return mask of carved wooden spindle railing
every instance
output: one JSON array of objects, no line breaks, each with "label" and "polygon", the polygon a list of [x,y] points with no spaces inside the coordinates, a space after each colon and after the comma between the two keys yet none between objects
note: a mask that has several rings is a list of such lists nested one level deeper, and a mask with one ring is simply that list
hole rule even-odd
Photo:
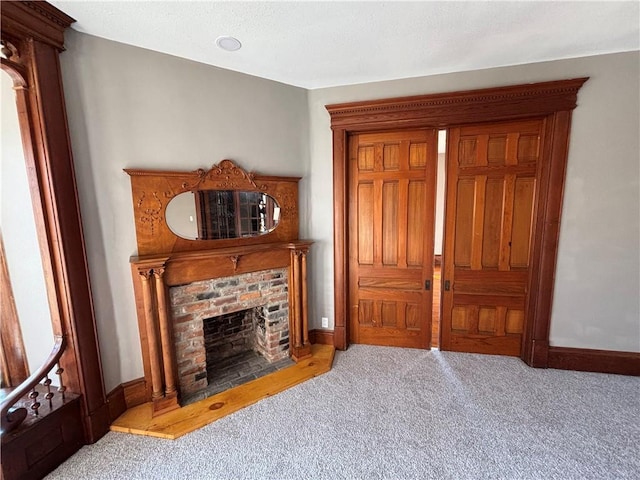
[{"label": "carved wooden spindle railing", "polygon": [[32,401],[30,407],[33,412],[37,417],[39,408],[41,405],[37,398],[39,396],[39,392],[36,390],[36,386],[34,385],[31,392],[29,393],[29,397]]},{"label": "carved wooden spindle railing", "polygon": [[53,399],[54,394],[51,390],[51,385],[52,381],[51,380],[47,373],[47,375],[43,384],[48,392],[45,394],[45,398],[48,402],[50,408],[54,407],[53,406],[52,397]]},{"label": "carved wooden spindle railing", "polygon": [[61,394],[61,398],[65,401],[65,393],[67,389],[63,382],[62,374],[64,373],[64,369],[62,368],[58,365],[58,368],[55,373],[58,376],[59,380],[59,386],[57,390]]},{"label": "carved wooden spindle railing", "polygon": [[[50,372],[58,363],[64,351],[66,343],[64,337],[56,335],[55,338],[55,343],[51,353],[47,359],[39,369],[31,375],[8,395],[0,405],[0,420],[2,433],[4,434],[13,430],[19,426],[25,419],[27,415],[27,409],[23,407],[13,408],[26,394],[32,401],[30,408],[33,411],[34,415],[38,415],[38,411],[41,406],[37,399],[40,393],[36,391],[36,386],[45,378],[44,384],[47,389],[47,393],[45,396],[51,407],[51,400],[54,394],[50,390],[50,386],[51,382],[48,376]],[[63,384],[60,376],[60,391],[64,400],[64,392],[66,389]],[[61,376],[63,369],[58,366],[56,374]]]}]

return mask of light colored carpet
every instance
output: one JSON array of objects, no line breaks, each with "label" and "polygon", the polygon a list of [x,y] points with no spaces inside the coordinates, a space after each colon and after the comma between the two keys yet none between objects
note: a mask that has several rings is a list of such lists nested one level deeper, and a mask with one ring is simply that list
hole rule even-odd
[{"label": "light colored carpet", "polygon": [[640,479],[640,378],[531,368],[515,358],[355,345],[345,352],[338,352],[332,371],[218,421],[175,441],[111,432],[95,444],[85,447],[46,478],[53,479],[468,479]]}]

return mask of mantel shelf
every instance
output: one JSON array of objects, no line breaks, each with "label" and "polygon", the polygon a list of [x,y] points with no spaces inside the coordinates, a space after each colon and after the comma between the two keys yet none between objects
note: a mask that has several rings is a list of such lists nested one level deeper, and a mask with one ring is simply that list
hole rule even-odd
[{"label": "mantel shelf", "polygon": [[140,265],[149,264],[156,264],[160,261],[196,261],[200,259],[215,257],[225,257],[239,255],[246,255],[254,253],[262,253],[274,250],[285,250],[298,249],[308,247],[313,244],[313,241],[301,239],[287,242],[277,242],[252,245],[244,245],[211,249],[205,250],[164,254],[159,254],[135,256],[130,257],[130,262]]}]

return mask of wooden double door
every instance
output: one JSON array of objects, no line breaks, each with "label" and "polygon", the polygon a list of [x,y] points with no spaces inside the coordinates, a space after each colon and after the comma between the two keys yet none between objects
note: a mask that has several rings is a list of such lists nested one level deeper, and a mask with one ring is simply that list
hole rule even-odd
[{"label": "wooden double door", "polygon": [[[526,317],[526,307],[532,233],[535,227],[536,190],[544,120],[471,125],[448,129],[445,217],[441,295],[440,347],[446,350],[520,356]],[[421,348],[431,347],[433,259],[437,161],[437,132],[434,128],[407,131],[360,134],[349,136],[349,294],[351,342]]]}]

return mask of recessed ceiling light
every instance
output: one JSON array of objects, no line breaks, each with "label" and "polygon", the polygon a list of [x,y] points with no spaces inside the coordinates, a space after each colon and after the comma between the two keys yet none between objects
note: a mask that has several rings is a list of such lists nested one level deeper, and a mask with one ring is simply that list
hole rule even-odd
[{"label": "recessed ceiling light", "polygon": [[240,49],[242,45],[240,41],[234,37],[228,36],[221,36],[216,39],[216,45],[220,48],[227,51],[235,51]]}]

